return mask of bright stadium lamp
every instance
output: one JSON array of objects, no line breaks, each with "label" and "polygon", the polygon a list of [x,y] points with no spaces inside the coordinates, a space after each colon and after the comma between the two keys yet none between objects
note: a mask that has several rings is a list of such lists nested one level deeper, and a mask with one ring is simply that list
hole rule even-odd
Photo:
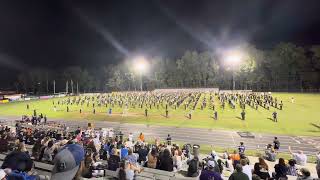
[{"label": "bright stadium lamp", "polygon": [[231,51],[231,52],[226,53],[225,58],[227,64],[233,66],[237,65],[241,62],[242,56],[240,52],[235,51]]},{"label": "bright stadium lamp", "polygon": [[232,68],[230,68],[232,71],[232,89],[235,90],[235,77],[234,79],[235,73],[235,67],[240,64],[240,63],[242,59],[242,53],[239,51],[231,50],[233,51],[227,51],[224,56],[225,61],[228,66]]},{"label": "bright stadium lamp", "polygon": [[142,92],[143,88],[142,75],[147,71],[148,67],[148,63],[146,59],[144,58],[146,57],[140,56],[136,56],[138,57],[134,58],[133,62],[134,68],[137,73],[139,73],[140,77],[140,89]]}]

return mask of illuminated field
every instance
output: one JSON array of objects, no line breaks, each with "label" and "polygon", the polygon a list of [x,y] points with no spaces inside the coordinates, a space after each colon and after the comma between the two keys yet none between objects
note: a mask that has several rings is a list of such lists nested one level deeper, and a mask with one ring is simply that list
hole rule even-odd
[{"label": "illuminated field", "polygon": [[[272,112],[276,109],[272,108],[268,110],[259,107],[258,111],[248,106],[246,108],[246,121],[240,119],[241,108],[240,110],[238,103],[235,110],[228,106],[223,110],[218,103],[218,100],[215,101],[218,113],[218,120],[213,120],[213,110],[208,107],[203,110],[200,109],[200,103],[198,103],[195,111],[187,110],[185,111],[183,107],[177,109],[169,108],[169,118],[165,118],[165,112],[164,107],[148,109],[148,117],[144,116],[145,107],[141,108],[130,108],[126,111],[118,106],[114,106],[112,115],[107,114],[109,107],[96,107],[96,112],[94,115],[92,106],[83,105],[81,114],[79,113],[80,105],[69,105],[70,112],[66,112],[67,105],[57,105],[57,111],[54,111],[52,101],[57,102],[58,99],[42,100],[9,103],[0,105],[0,115],[5,116],[11,116],[32,115],[35,108],[38,114],[42,113],[48,117],[48,120],[53,119],[75,120],[80,119],[84,119],[90,121],[113,121],[125,123],[134,123],[183,127],[192,127],[214,129],[214,128],[223,129],[244,130],[248,131],[274,133],[279,134],[302,135],[310,135],[314,136],[319,135],[320,129],[320,94],[277,93],[272,94],[279,99],[283,100],[284,106],[283,110],[276,110],[278,112],[278,123],[272,122]],[[186,115],[191,112],[193,117],[190,120]],[[295,97],[295,102],[291,103],[291,97]],[[204,96],[209,96],[209,94],[203,94],[200,99],[204,98]],[[28,103],[30,107],[28,111],[26,107]],[[123,114],[124,110],[127,113]]]}]

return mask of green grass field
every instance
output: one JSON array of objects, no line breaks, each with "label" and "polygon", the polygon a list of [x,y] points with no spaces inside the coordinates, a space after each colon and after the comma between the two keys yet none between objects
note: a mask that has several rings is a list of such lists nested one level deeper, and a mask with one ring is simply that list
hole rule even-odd
[{"label": "green grass field", "polygon": [[[218,121],[212,120],[213,113],[212,109],[207,108],[203,110],[200,109],[200,102],[192,113],[192,119],[186,118],[190,110],[185,111],[182,106],[176,110],[169,108],[169,118],[164,117],[165,111],[163,108],[153,108],[148,111],[149,116],[145,118],[144,113],[145,107],[141,108],[128,108],[127,115],[123,115],[123,108],[116,106],[112,108],[113,112],[111,116],[107,114],[108,107],[96,107],[96,114],[92,113],[93,108],[83,105],[81,115],[79,112],[80,106],[73,105],[69,106],[70,112],[66,112],[66,105],[57,106],[57,112],[53,110],[52,99],[48,100],[38,100],[23,102],[16,102],[4,104],[0,104],[0,116],[11,116],[32,115],[33,109],[37,109],[37,114],[42,113],[47,115],[48,119],[60,119],[71,120],[84,119],[90,121],[94,120],[101,121],[114,121],[124,123],[136,123],[152,125],[158,125],[182,127],[191,127],[198,128],[243,130],[248,131],[279,134],[298,135],[306,135],[315,136],[319,135],[320,129],[320,94],[292,93],[273,93],[273,96],[283,101],[284,105],[283,110],[276,110],[278,113],[278,123],[271,121],[272,113],[275,109],[266,110],[261,107],[257,110],[253,109],[247,105],[246,110],[246,121],[240,120],[241,109],[237,103],[236,109],[232,109],[227,105],[225,109],[220,108],[217,100],[215,101],[218,113]],[[199,103],[206,95],[209,99],[209,94],[202,94]],[[295,102],[291,103],[291,97],[295,97]],[[30,108],[28,111],[25,104],[29,104]]]}]

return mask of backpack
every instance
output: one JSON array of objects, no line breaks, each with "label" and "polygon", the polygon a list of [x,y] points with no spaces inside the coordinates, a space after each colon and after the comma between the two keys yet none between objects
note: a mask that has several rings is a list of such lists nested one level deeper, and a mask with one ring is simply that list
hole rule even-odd
[{"label": "backpack", "polygon": [[38,176],[30,175],[29,175],[25,172],[20,172],[15,170],[11,172],[6,178],[6,180],[39,180],[39,177]]}]

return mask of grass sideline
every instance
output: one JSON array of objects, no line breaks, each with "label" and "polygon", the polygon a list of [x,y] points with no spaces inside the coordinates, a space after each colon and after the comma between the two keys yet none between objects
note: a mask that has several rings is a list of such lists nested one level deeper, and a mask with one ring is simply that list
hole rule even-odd
[{"label": "grass sideline", "polygon": [[[292,135],[318,136],[320,131],[320,113],[319,109],[320,105],[320,94],[304,93],[273,93],[273,96],[283,101],[284,105],[283,110],[277,110],[273,108],[266,110],[261,107],[257,110],[247,106],[246,110],[246,121],[241,121],[240,116],[241,110],[238,105],[235,110],[228,106],[223,110],[218,103],[217,96],[215,102],[216,108],[218,112],[218,121],[213,120],[213,110],[208,108],[201,110],[199,103],[194,111],[189,109],[185,110],[181,107],[177,109],[169,108],[169,118],[164,117],[165,110],[162,106],[158,109],[154,108],[148,110],[149,117],[144,116],[145,107],[141,108],[136,107],[136,109],[128,108],[126,115],[123,115],[124,109],[116,106],[112,109],[113,113],[111,116],[107,114],[109,107],[96,107],[96,114],[93,114],[93,110],[92,106],[88,107],[84,104],[81,115],[79,112],[80,107],[73,105],[69,106],[70,112],[66,112],[66,105],[57,106],[58,111],[54,112],[52,101],[57,102],[58,98],[46,100],[37,100],[21,102],[15,102],[4,104],[0,104],[0,116],[9,116],[32,115],[35,108],[38,114],[41,113],[47,115],[48,119],[55,119],[72,120],[83,119],[89,121],[110,121],[124,123],[134,123],[150,125],[157,125],[181,127],[216,129],[238,130],[265,133]],[[273,110],[278,112],[278,123],[273,122],[271,118]],[[200,98],[199,102],[205,97],[209,99],[209,94],[203,94]],[[192,113],[192,119],[187,118],[187,113]],[[295,102],[291,104],[291,97],[294,97]],[[29,111],[25,108],[28,103],[30,107]]]}]

